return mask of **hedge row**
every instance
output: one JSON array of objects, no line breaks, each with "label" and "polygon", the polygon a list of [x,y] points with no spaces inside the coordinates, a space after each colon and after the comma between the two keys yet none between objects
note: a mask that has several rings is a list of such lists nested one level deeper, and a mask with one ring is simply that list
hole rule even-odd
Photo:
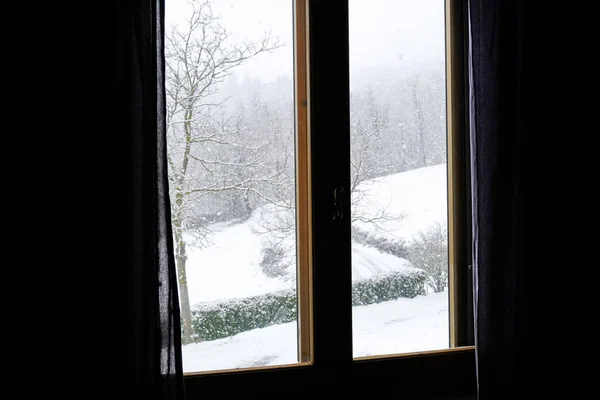
[{"label": "hedge row", "polygon": [[352,293],[352,306],[373,304],[400,298],[413,298],[420,294],[425,294],[425,287],[426,275],[424,271],[420,270],[416,270],[413,272],[391,272],[379,274],[364,280],[353,282]]},{"label": "hedge row", "polygon": [[[240,299],[233,299],[199,304],[192,309],[192,320],[195,332],[195,341],[201,341],[213,340],[230,336],[243,332],[276,324],[280,324],[296,320],[297,310],[296,289],[288,289]],[[353,282],[352,289],[352,306],[373,304],[400,298],[413,298],[420,294],[425,294],[425,273],[419,270],[408,272],[390,272],[377,275],[364,280]]]},{"label": "hedge row", "polygon": [[360,244],[374,248],[380,251],[380,252],[390,254],[400,258],[406,258],[409,254],[409,248],[404,239],[398,238],[391,239],[391,238],[380,235],[373,232],[368,232],[354,226],[352,228],[352,237],[354,241]]},{"label": "hedge row", "polygon": [[195,333],[195,339],[199,341],[208,340],[213,340],[230,336],[249,330],[292,321],[296,319],[296,289],[287,289],[251,297],[236,299],[231,299],[200,304],[192,309],[192,322]]}]

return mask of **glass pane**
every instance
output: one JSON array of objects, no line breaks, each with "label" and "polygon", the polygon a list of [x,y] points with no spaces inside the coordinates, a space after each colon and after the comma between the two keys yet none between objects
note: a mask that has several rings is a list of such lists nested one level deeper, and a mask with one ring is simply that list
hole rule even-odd
[{"label": "glass pane", "polygon": [[352,222],[353,338],[353,357],[400,353],[449,348],[446,145],[444,0],[350,0],[351,172]]},{"label": "glass pane", "polygon": [[182,313],[183,372],[229,369],[297,363],[296,238],[295,219],[293,39],[292,2],[279,0],[216,0],[168,0],[166,7],[165,42],[169,176],[175,251]]}]

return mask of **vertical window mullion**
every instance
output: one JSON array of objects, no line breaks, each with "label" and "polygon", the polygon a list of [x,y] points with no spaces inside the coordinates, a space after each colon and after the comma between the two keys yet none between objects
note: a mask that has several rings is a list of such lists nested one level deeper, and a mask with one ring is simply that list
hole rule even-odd
[{"label": "vertical window mullion", "polygon": [[312,195],[313,248],[314,360],[316,369],[335,367],[337,371],[351,365],[352,361],[351,243],[350,226],[350,153],[348,5],[348,1],[310,1],[309,6],[309,71]]},{"label": "vertical window mullion", "polygon": [[294,0],[294,63],[295,101],[296,163],[297,251],[297,260],[298,330],[298,361],[303,362],[311,361],[313,352],[312,327],[312,249],[311,238],[312,234],[310,168],[310,131],[308,125],[308,47],[307,0]]}]

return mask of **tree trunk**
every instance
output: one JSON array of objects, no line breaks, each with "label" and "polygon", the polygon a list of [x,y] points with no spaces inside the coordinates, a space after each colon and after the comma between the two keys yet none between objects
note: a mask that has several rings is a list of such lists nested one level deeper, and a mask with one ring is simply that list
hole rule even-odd
[{"label": "tree trunk", "polygon": [[400,142],[401,146],[400,147],[401,163],[400,168],[401,168],[400,172],[403,172],[407,170],[406,151],[406,149],[407,145],[405,141],[405,136],[404,129],[401,125],[399,129],[400,131]]},{"label": "tree trunk", "polygon": [[[183,235],[183,229],[182,225],[183,217],[181,211],[184,195],[180,188],[184,186],[181,180],[177,188],[176,199],[177,212],[173,221],[175,228],[175,238],[176,244],[175,256],[177,267],[180,298],[180,309],[183,322],[183,331],[182,344],[188,344],[193,342],[192,336],[194,331],[192,323],[192,317],[187,283],[186,268],[186,262],[187,258],[186,249],[186,244]],[[185,135],[185,147],[182,162],[182,167],[181,171],[183,176],[186,176],[191,148],[192,127],[191,126],[193,104],[189,104],[186,114],[186,122],[184,123]]]},{"label": "tree trunk", "polygon": [[244,206],[245,204],[246,219],[250,218],[252,214],[252,208],[250,202],[249,196],[247,191],[246,190],[243,196]]},{"label": "tree trunk", "polygon": [[[187,279],[185,273],[185,262],[186,258],[178,256],[176,257],[177,263],[177,272],[179,276],[179,291],[181,314],[183,321],[183,333],[182,344],[189,344],[193,342],[192,335],[194,332],[194,328],[192,324],[192,311],[190,307],[190,298],[187,287]],[[185,243],[181,244],[185,247]]]},{"label": "tree trunk", "polygon": [[412,94],[416,115],[416,119],[420,142],[420,150],[422,158],[423,167],[426,167],[428,165],[425,141],[425,128],[424,119],[420,103],[418,99],[417,92],[417,82],[415,79],[412,89]]},{"label": "tree trunk", "polygon": [[192,339],[193,331],[192,318],[188,290],[186,274],[186,266],[185,243],[181,242],[176,245],[182,248],[183,256],[178,249],[176,259],[178,274],[180,297],[180,304],[181,314],[183,321],[183,331],[182,344],[189,344],[193,342],[193,337]]},{"label": "tree trunk", "polygon": [[[192,319],[187,282],[186,269],[187,254],[186,253],[186,244],[183,237],[183,233],[181,225],[181,217],[178,212],[173,220],[173,224],[175,228],[175,258],[177,269],[179,288],[179,294],[180,308],[183,325],[183,331],[182,344],[188,344],[193,342],[192,336],[194,331],[192,323]],[[181,203],[180,192],[177,196],[177,201]]]}]

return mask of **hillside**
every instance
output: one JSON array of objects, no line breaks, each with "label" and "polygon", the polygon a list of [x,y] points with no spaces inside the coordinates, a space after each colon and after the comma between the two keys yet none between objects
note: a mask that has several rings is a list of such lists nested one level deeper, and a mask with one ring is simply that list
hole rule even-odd
[{"label": "hillside", "polygon": [[[247,221],[240,224],[217,224],[211,227],[215,232],[211,237],[211,246],[201,249],[189,248],[187,267],[187,276],[191,303],[250,296],[295,286],[295,279],[280,279],[267,277],[260,268],[261,248],[264,237],[255,233],[253,227],[261,213],[256,213]],[[389,212],[407,215],[401,221],[385,224],[386,236],[399,237],[409,241],[415,233],[434,222],[446,222],[446,164],[442,164],[388,176],[368,182],[360,188],[368,193],[368,202],[363,202],[356,207],[360,210],[369,210],[386,207]],[[373,248],[353,243],[352,254],[353,263],[352,268],[353,279],[364,279],[378,272],[410,268],[408,261],[388,254],[384,254]],[[356,224],[365,230],[372,230],[371,226],[363,224]]]}]

